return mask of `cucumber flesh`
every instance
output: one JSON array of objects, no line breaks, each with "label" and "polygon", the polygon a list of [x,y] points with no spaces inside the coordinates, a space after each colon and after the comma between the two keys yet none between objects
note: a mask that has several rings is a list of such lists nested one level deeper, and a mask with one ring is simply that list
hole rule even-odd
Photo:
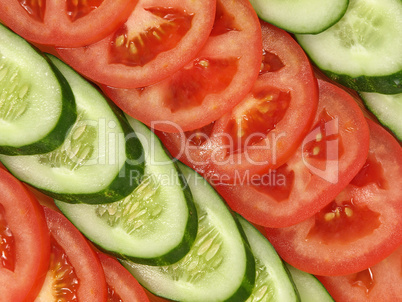
[{"label": "cucumber flesh", "polygon": [[95,205],[79,204],[72,204],[59,201],[55,201],[56,205],[71,222],[89,239],[100,248],[118,257],[128,259],[140,263],[152,265],[164,265],[171,264],[179,260],[188,253],[197,233],[197,215],[190,190],[181,177],[179,171],[165,151],[157,137],[143,124],[131,118],[129,120],[144,148],[145,162],[145,173],[142,183],[127,197],[123,200],[108,204]]},{"label": "cucumber flesh", "polygon": [[73,91],[76,100],[78,116],[76,123],[71,128],[62,145],[52,152],[37,155],[15,156],[0,155],[0,160],[16,177],[56,199],[76,203],[105,203],[119,200],[131,193],[138,184],[140,178],[143,174],[143,149],[138,139],[133,135],[133,131],[125,118],[112,108],[98,90],[80,76],[76,72],[59,60],[51,56],[52,61],[67,79]]},{"label": "cucumber flesh", "polygon": [[285,301],[289,302],[294,301],[300,301],[298,293],[288,272],[283,261],[278,255],[273,247],[265,237],[249,222],[239,215],[237,216],[247,237],[256,261],[256,275],[255,286],[252,293],[247,302],[255,302],[259,301],[274,302],[280,302]]},{"label": "cucumber flesh", "polygon": [[382,125],[388,128],[395,134],[398,139],[402,141],[402,93],[399,94],[389,95],[375,93],[371,93],[361,92],[360,95],[366,107],[375,115]]},{"label": "cucumber flesh", "polygon": [[61,73],[40,53],[22,38],[0,24],[0,153],[10,155],[40,154],[52,151],[62,144],[70,128],[75,121],[77,116],[74,96],[67,82]]},{"label": "cucumber flesh", "polygon": [[305,0],[301,1],[279,0],[250,0],[250,1],[260,18],[283,29],[293,33],[306,34],[314,34],[322,32],[340,20],[345,13],[348,6],[349,0]]},{"label": "cucumber flesh", "polygon": [[325,288],[318,279],[314,276],[305,272],[299,270],[286,263],[286,265],[298,290],[302,302],[334,302],[334,300]]},{"label": "cucumber flesh", "polygon": [[156,295],[178,301],[234,301],[239,302],[247,300],[251,293],[255,279],[255,261],[241,229],[224,202],[212,187],[198,174],[186,166],[178,164],[183,173],[193,194],[195,204],[197,209],[199,220],[198,224],[199,228],[195,243],[189,253],[181,261],[169,266],[147,266],[124,260],[120,262],[132,273],[143,286]]},{"label": "cucumber flesh", "polygon": [[349,6],[344,16],[333,26],[323,32],[316,35],[296,35],[297,40],[315,64],[334,80],[346,86],[359,91],[383,93],[387,94],[402,93],[402,2],[398,0],[350,0]]}]

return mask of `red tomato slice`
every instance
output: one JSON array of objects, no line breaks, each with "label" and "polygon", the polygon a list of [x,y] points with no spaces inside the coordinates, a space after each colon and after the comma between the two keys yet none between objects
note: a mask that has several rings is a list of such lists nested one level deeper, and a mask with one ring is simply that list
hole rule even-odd
[{"label": "red tomato slice", "polygon": [[255,175],[238,179],[234,185],[227,185],[222,183],[219,178],[213,180],[218,191],[225,199],[232,209],[254,223],[268,227],[285,227],[299,223],[320,210],[334,199],[357,173],[364,163],[368,152],[369,138],[369,132],[367,124],[362,112],[352,97],[340,88],[324,81],[319,81],[320,95],[317,112],[311,132],[306,136],[294,155],[284,165],[261,176]]},{"label": "red tomato slice", "polygon": [[108,290],[108,302],[134,301],[139,302],[150,302],[144,290],[138,282],[118,261],[113,258],[102,253],[97,253],[100,260],[105,273]]},{"label": "red tomato slice", "polygon": [[51,246],[50,265],[42,288],[35,302],[68,301],[92,302],[95,301],[107,301],[107,288],[105,276],[101,263],[95,252],[82,234],[72,225],[70,221],[61,214],[54,210],[44,207],[47,225],[51,235]]},{"label": "red tomato slice", "polygon": [[2,0],[0,3],[0,19],[15,32],[24,38],[32,42],[43,44],[67,47],[77,47],[86,45],[101,40],[122,24],[126,20],[137,3],[137,0],[90,0],[86,1],[76,0]]},{"label": "red tomato slice", "polygon": [[[191,60],[206,42],[212,27],[215,15],[216,0],[193,1],[189,0],[166,0],[162,2],[154,0],[140,0],[138,4],[124,25],[116,30],[106,38],[94,44],[80,48],[61,48],[57,50],[62,59],[75,69],[96,82],[115,87],[126,88],[136,88],[150,85],[162,80],[177,71]],[[147,108],[144,105],[141,109]]]},{"label": "red tomato slice", "polygon": [[352,274],[344,276],[317,276],[333,298],[338,302],[346,302],[350,301],[357,302],[365,302],[390,301],[388,302],[400,301],[402,294],[402,246],[401,246],[389,256],[377,264],[365,270]]},{"label": "red tomato slice", "polygon": [[[323,209],[308,219],[296,225],[281,229],[266,228],[267,237],[284,260],[303,271],[319,275],[343,275],[355,273],[374,265],[392,253],[402,242],[402,188],[401,184],[402,174],[402,150],[398,142],[385,129],[369,120],[370,134],[370,149],[366,162],[360,171],[339,195]],[[345,144],[345,149],[354,148],[352,144]]]},{"label": "red tomato slice", "polygon": [[[138,89],[118,89],[104,86],[105,93],[125,112],[155,129],[171,132],[187,131],[201,127],[217,119],[237,104],[247,93],[252,86],[257,76],[260,65],[261,49],[261,32],[257,16],[249,2],[244,0],[234,2],[229,0],[217,0],[215,23],[209,39],[199,54],[183,68],[168,78],[154,85]],[[247,41],[247,47],[244,47],[244,41]]]},{"label": "red tomato slice", "polygon": [[41,287],[49,265],[50,243],[49,235],[46,224],[43,211],[39,203],[23,184],[13,177],[6,171],[0,168],[0,285],[0,300],[5,301],[31,301],[35,298]]},{"label": "red tomato slice", "polygon": [[262,22],[263,57],[259,76],[251,90],[245,97],[231,112],[226,114],[214,123],[193,132],[161,135],[162,139],[173,154],[200,172],[207,171],[211,174],[217,174],[223,182],[233,182],[237,176],[242,177],[246,174],[260,174],[269,169],[280,166],[292,155],[311,126],[316,112],[318,100],[318,90],[316,80],[308,59],[302,49],[289,34],[282,30],[266,23]]}]

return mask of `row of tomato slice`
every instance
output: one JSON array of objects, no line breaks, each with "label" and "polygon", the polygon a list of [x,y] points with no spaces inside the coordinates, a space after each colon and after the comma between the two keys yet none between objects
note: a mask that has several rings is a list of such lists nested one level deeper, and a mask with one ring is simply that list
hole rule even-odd
[{"label": "row of tomato slice", "polygon": [[[402,296],[392,284],[400,280],[402,230],[401,201],[402,152],[399,143],[381,127],[366,119],[353,98],[339,87],[317,79],[306,55],[290,35],[274,26],[259,21],[247,0],[170,1],[163,6],[154,1],[100,1],[92,3],[92,10],[103,7],[98,15],[87,12],[82,5],[65,12],[54,3],[49,6],[30,6],[29,2],[7,0],[0,3],[10,9],[0,9],[0,19],[28,40],[54,46],[54,51],[67,63],[93,81],[125,112],[154,128],[171,154],[199,172],[209,180],[232,208],[250,221],[263,227],[267,237],[285,260],[297,268],[318,275],[348,275],[351,295],[375,299],[388,293],[387,300]],[[339,298],[348,291],[339,291],[341,277],[320,277],[337,299],[347,300],[352,298]],[[393,269],[380,269],[375,277],[369,269],[393,253]],[[70,33],[81,33],[81,38],[71,38]],[[111,17],[108,11],[114,11],[120,20]]]}]

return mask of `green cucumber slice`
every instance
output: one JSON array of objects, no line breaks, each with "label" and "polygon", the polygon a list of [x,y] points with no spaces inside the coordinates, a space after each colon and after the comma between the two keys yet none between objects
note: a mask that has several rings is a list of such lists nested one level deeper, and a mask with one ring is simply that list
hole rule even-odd
[{"label": "green cucumber slice", "polygon": [[305,272],[301,271],[286,263],[288,269],[297,288],[302,302],[334,302],[334,300],[325,288],[318,279],[314,276]]},{"label": "green cucumber slice", "polygon": [[95,205],[79,204],[72,204],[59,201],[55,201],[56,205],[71,222],[89,239],[100,248],[118,257],[150,265],[166,265],[171,264],[179,260],[188,253],[197,233],[197,215],[191,193],[175,164],[166,153],[159,139],[143,124],[131,118],[129,120],[144,148],[145,160],[145,172],[143,181],[130,195],[123,200],[108,204]]},{"label": "green cucumber slice", "polygon": [[402,2],[398,0],[350,0],[349,6],[344,16],[336,24],[320,34],[314,35],[296,35],[297,40],[317,66],[332,79],[346,86],[358,91],[375,92],[386,94],[402,93]]},{"label": "green cucumber slice", "polygon": [[62,144],[70,128],[75,121],[77,116],[74,96],[65,78],[53,65],[49,60],[27,42],[4,26],[0,24],[0,153],[10,155],[22,155],[46,153],[55,149]]},{"label": "green cucumber slice", "polygon": [[298,293],[286,268],[284,263],[268,240],[249,222],[239,215],[237,216],[246,235],[255,258],[256,266],[256,275],[255,286],[252,293],[247,302],[268,301],[275,301],[280,302],[285,301],[289,302],[294,301],[300,301]]},{"label": "green cucumber slice", "polygon": [[376,116],[383,126],[388,128],[396,135],[399,140],[402,140],[402,93],[391,95],[380,94],[376,93],[372,93],[360,92],[360,95],[366,107]]},{"label": "green cucumber slice", "polygon": [[293,33],[306,34],[314,34],[322,32],[340,20],[347,10],[349,0],[305,0],[301,1],[287,0],[249,0],[260,18],[283,29]]},{"label": "green cucumber slice", "polygon": [[143,150],[141,144],[123,115],[112,108],[100,92],[64,63],[51,56],[52,61],[67,79],[73,91],[76,100],[78,115],[77,121],[70,130],[62,145],[54,151],[45,154],[21,156],[11,156],[1,155],[0,160],[16,177],[54,198],[63,201],[75,203],[106,203],[121,200],[134,190],[143,174],[144,165],[143,160]]},{"label": "green cucumber slice", "polygon": [[178,165],[182,171],[192,192],[199,217],[197,238],[190,252],[181,261],[169,266],[147,266],[124,260],[120,262],[132,273],[143,286],[156,295],[178,301],[233,301],[237,302],[246,301],[251,293],[255,279],[255,262],[248,244],[240,227],[221,198],[211,186],[198,174],[182,164]]}]

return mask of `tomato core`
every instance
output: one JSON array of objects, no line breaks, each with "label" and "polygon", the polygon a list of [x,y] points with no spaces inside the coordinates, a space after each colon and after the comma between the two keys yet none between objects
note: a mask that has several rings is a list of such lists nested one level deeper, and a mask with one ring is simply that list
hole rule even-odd
[{"label": "tomato core", "polygon": [[66,3],[66,8],[67,14],[71,21],[73,22],[80,18],[85,16],[100,6],[103,2],[103,0],[67,0]]},{"label": "tomato core", "polygon": [[38,21],[43,22],[46,8],[46,1],[44,0],[18,0],[21,5],[27,12],[32,18]]},{"label": "tomato core", "polygon": [[110,302],[123,302],[123,301],[116,291],[108,284],[107,286],[108,292],[108,297],[107,301]]},{"label": "tomato core", "polygon": [[228,152],[243,152],[246,147],[253,145],[266,138],[267,133],[275,128],[278,122],[280,122],[284,116],[289,106],[291,98],[290,93],[267,87],[262,88],[264,89],[255,89],[252,93],[252,97],[244,102],[236,108],[236,111],[241,112],[232,118],[227,125],[227,132],[233,140],[233,142],[237,142],[232,150],[228,150]]},{"label": "tomato core", "polygon": [[355,205],[352,200],[340,203],[333,201],[318,213],[315,216],[315,223],[308,235],[307,238],[317,238],[317,237],[325,243],[333,242],[346,244],[368,235],[372,234],[374,230],[381,226],[380,218],[380,214],[370,210],[366,205]]},{"label": "tomato core", "polygon": [[171,83],[166,92],[164,98],[165,105],[173,113],[178,111],[200,106],[207,95],[212,94],[217,94],[221,92],[229,85],[237,71],[238,67],[238,58],[233,57],[224,59],[198,58],[194,60],[191,67],[185,68],[174,74]]},{"label": "tomato core", "polygon": [[3,267],[13,272],[15,268],[15,242],[14,237],[10,228],[9,227],[5,217],[5,211],[4,206],[0,204],[0,262]]},{"label": "tomato core", "polygon": [[189,143],[193,146],[198,146],[198,147],[205,143],[210,137],[212,133],[215,122],[213,122],[199,129],[185,132],[186,137]]},{"label": "tomato core", "polygon": [[292,190],[294,183],[294,171],[289,169],[286,163],[275,170],[271,170],[268,174],[263,175],[261,178],[261,182],[254,187],[259,191],[274,198],[276,201],[280,202],[288,199]]},{"label": "tomato core", "polygon": [[173,8],[153,7],[145,10],[164,20],[161,24],[148,28],[140,33],[131,33],[125,24],[115,33],[110,46],[109,59],[109,63],[123,64],[130,66],[143,66],[156,58],[158,54],[175,48],[186,33],[190,30],[193,16],[185,11]]},{"label": "tomato core", "polygon": [[352,286],[356,286],[360,287],[364,289],[367,295],[368,295],[371,290],[374,286],[375,284],[374,275],[371,269],[369,268],[367,269],[362,271],[356,274],[355,278],[353,278],[350,282]]},{"label": "tomato core", "polygon": [[384,173],[382,165],[375,158],[374,154],[370,153],[363,167],[350,183],[353,185],[359,187],[363,187],[368,185],[372,183],[376,184],[380,189],[388,189],[388,183],[384,177]]},{"label": "tomato core", "polygon": [[[313,127],[313,132],[316,132],[316,136],[314,140],[307,142],[304,147],[304,154],[308,157],[313,159],[324,160],[339,160],[344,153],[344,149],[341,136],[339,135],[338,122],[337,118],[334,117],[329,114],[325,108],[320,114],[319,122]],[[336,142],[338,147],[334,149],[330,142]]]},{"label": "tomato core", "polygon": [[50,269],[51,277],[53,281],[52,286],[52,290],[53,294],[57,301],[64,302],[62,301],[78,302],[77,293],[79,285],[79,280],[76,273],[74,268],[71,264],[66,253],[63,248],[59,245],[55,239],[51,235],[51,246],[50,265]]}]

